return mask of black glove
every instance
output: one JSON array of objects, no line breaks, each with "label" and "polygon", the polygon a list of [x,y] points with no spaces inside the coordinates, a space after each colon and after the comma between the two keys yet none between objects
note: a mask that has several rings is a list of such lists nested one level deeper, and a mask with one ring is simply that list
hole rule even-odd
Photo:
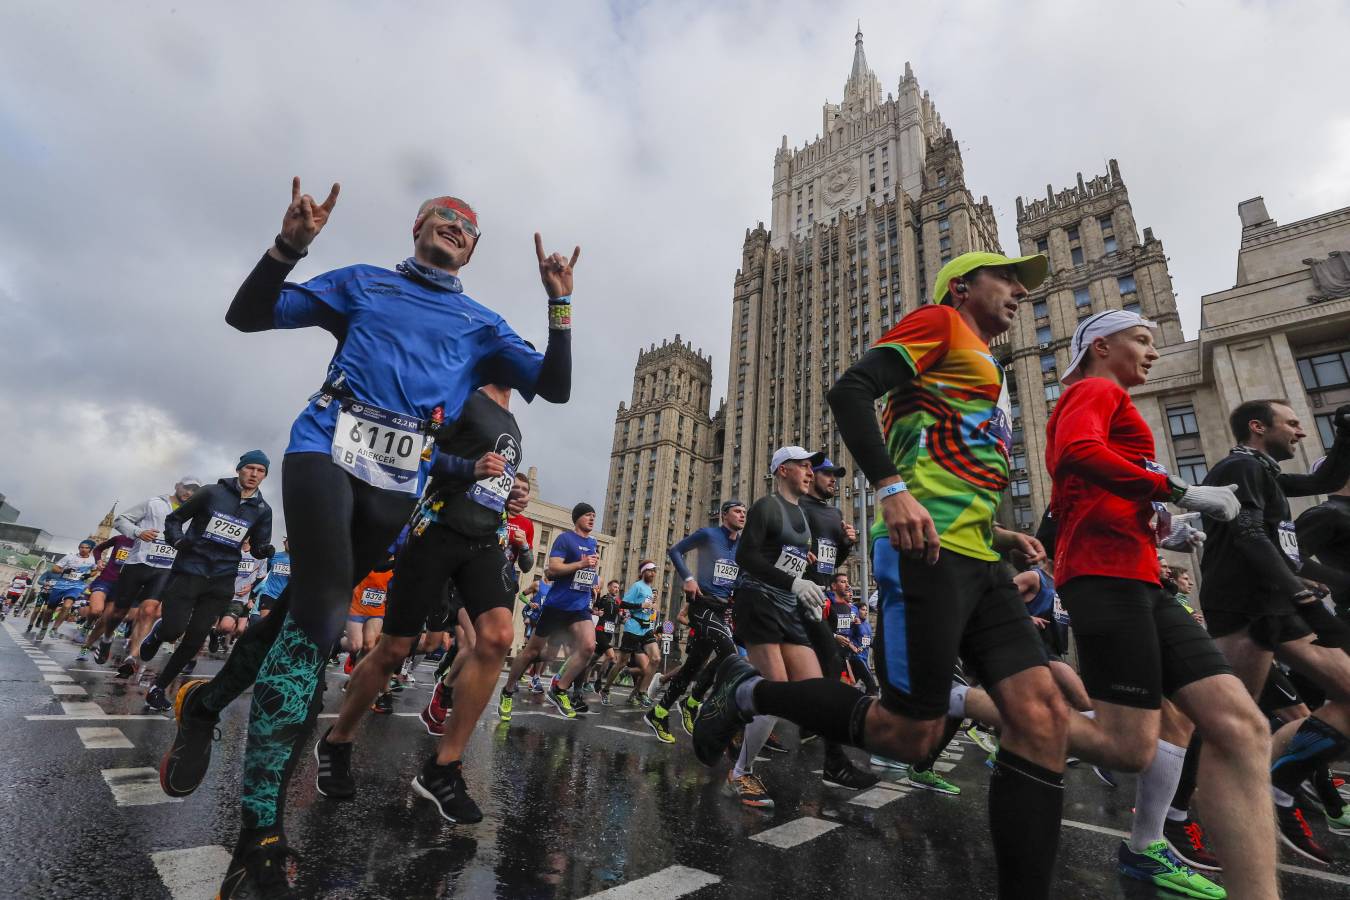
[{"label": "black glove", "polygon": [[275,553],[275,547],[269,543],[258,548],[249,550],[256,559],[270,559]]},{"label": "black glove", "polygon": [[1296,605],[1295,610],[1308,626],[1318,635],[1314,643],[1321,646],[1336,648],[1350,647],[1350,626],[1327,609],[1319,599]]}]

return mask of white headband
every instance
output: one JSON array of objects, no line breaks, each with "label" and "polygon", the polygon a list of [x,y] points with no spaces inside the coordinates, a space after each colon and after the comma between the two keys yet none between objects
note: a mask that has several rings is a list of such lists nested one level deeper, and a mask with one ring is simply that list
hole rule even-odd
[{"label": "white headband", "polygon": [[1084,360],[1088,350],[1095,339],[1109,336],[1136,326],[1156,327],[1156,323],[1146,319],[1137,313],[1121,310],[1108,310],[1090,316],[1081,321],[1075,330],[1070,344],[1071,358],[1064,376],[1060,379],[1061,383],[1067,384],[1076,379],[1075,373]]}]

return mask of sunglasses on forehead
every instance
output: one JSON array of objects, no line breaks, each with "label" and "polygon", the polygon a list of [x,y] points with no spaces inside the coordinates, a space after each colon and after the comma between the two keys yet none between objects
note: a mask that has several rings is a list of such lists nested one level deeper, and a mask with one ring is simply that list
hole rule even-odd
[{"label": "sunglasses on forehead", "polygon": [[427,211],[453,224],[458,224],[465,233],[476,239],[480,233],[478,226],[457,210],[442,206],[434,206]]}]

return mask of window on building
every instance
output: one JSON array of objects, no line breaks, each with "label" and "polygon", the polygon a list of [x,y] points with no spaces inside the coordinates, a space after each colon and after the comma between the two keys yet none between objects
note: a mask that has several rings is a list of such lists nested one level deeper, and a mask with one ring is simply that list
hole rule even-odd
[{"label": "window on building", "polygon": [[1026,460],[1027,459],[1025,451],[1017,451],[1012,454],[1011,459],[1011,467],[1014,469],[1026,469],[1027,465]]},{"label": "window on building", "polygon": [[1305,389],[1314,390],[1340,386],[1350,383],[1350,350],[1298,359],[1298,367]]},{"label": "window on building", "polygon": [[1204,455],[1193,455],[1195,456],[1178,457],[1177,462],[1177,475],[1190,484],[1200,484],[1209,472]]},{"label": "window on building", "polygon": [[940,232],[947,232],[950,228],[950,222],[948,217],[944,217],[939,220],[938,225]]},{"label": "window on building", "polygon": [[937,201],[937,211],[941,212],[946,210],[947,204],[946,199],[941,199]]},{"label": "window on building", "polygon": [[1076,228],[1071,228],[1067,230],[1067,236],[1070,243],[1076,242],[1080,240],[1079,230]]},{"label": "window on building", "polygon": [[1104,252],[1107,254],[1114,254],[1118,249],[1116,238],[1113,236],[1106,236],[1104,239]]},{"label": "window on building", "polygon": [[1053,372],[1056,367],[1056,359],[1053,353],[1041,355],[1040,360],[1041,369],[1043,373]]},{"label": "window on building", "polygon": [[1081,247],[1071,247],[1071,263],[1075,266],[1081,266],[1084,262],[1084,255]]},{"label": "window on building", "polygon": [[1044,391],[1044,395],[1047,402],[1055,402],[1060,397],[1062,390],[1062,386],[1056,381],[1046,385]]},{"label": "window on building", "polygon": [[1098,223],[1104,237],[1105,236],[1113,234],[1113,222],[1111,216],[1109,214],[1105,215],[1099,216]]},{"label": "window on building", "polygon": [[1080,287],[1073,290],[1073,294],[1076,308],[1090,307],[1091,303],[1090,290],[1086,287]]},{"label": "window on building", "polygon": [[943,236],[940,240],[940,250],[946,251],[951,249],[951,240],[950,236]]},{"label": "window on building", "polygon": [[1036,245],[1037,253],[1044,255],[1048,255],[1049,246],[1048,242],[1048,238],[1043,238],[1038,240]]},{"label": "window on building", "polygon": [[1167,412],[1169,431],[1173,438],[1184,438],[1195,437],[1199,435],[1198,426],[1193,406],[1169,408]]},{"label": "window on building", "polygon": [[1335,434],[1333,422],[1334,414],[1323,414],[1314,416],[1315,423],[1324,448],[1330,449],[1334,441]]},{"label": "window on building", "polygon": [[937,173],[937,187],[941,188],[947,186],[948,180],[945,170],[939,169]]},{"label": "window on building", "polygon": [[1034,518],[1031,506],[1028,504],[1017,504],[1014,508],[1014,512],[1016,525],[1020,528],[1028,528],[1032,526]]},{"label": "window on building", "polygon": [[1017,479],[1011,482],[1011,494],[1015,497],[1025,497],[1030,495],[1030,489],[1029,480],[1025,479]]},{"label": "window on building", "polygon": [[1123,295],[1134,293],[1137,291],[1137,287],[1135,278],[1133,274],[1119,276],[1118,280],[1119,292]]},{"label": "window on building", "polygon": [[1141,304],[1136,301],[1131,301],[1123,304],[1122,308],[1124,311],[1136,314],[1141,314]]},{"label": "window on building", "polygon": [[1039,319],[1048,317],[1048,305],[1046,300],[1042,299],[1033,302],[1033,311],[1035,318]]},{"label": "window on building", "polygon": [[1036,330],[1036,342],[1043,343],[1049,342],[1052,338],[1051,327],[1049,324],[1038,326]]}]

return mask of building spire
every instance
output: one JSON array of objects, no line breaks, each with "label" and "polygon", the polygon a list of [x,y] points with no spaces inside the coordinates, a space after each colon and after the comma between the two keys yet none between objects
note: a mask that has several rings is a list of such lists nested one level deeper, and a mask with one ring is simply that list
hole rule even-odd
[{"label": "building spire", "polygon": [[867,77],[870,71],[867,65],[863,44],[863,37],[859,18],[855,38],[855,53],[849,80],[856,83],[861,81]]}]

